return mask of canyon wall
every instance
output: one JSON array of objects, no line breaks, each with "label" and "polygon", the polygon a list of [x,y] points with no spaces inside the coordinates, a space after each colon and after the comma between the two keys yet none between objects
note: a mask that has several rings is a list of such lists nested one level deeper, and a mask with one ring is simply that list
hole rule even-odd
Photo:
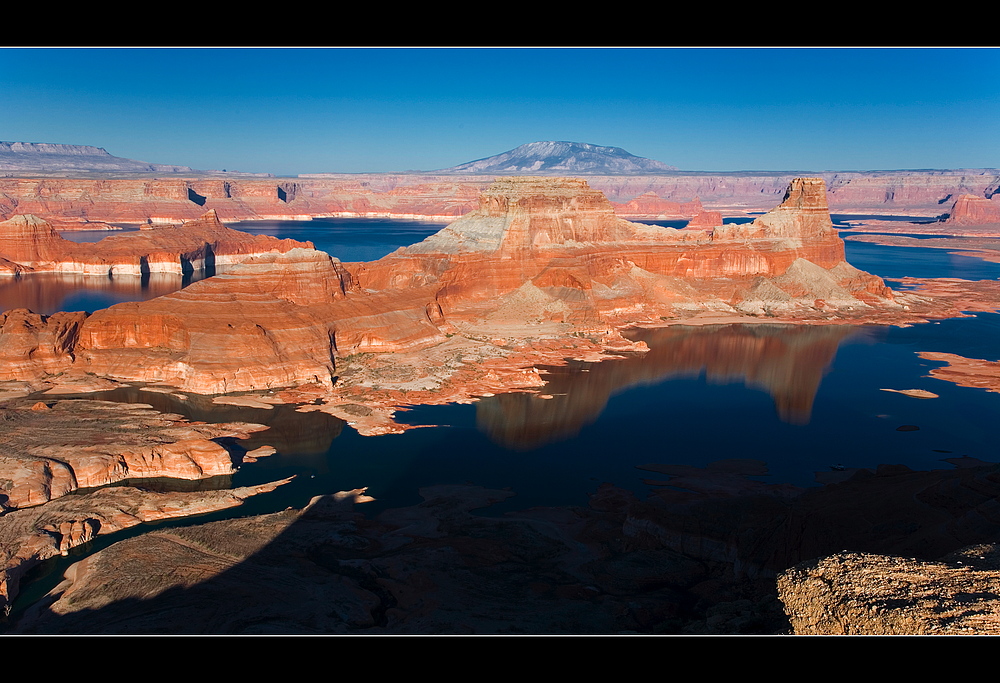
[{"label": "canyon wall", "polygon": [[1000,194],[993,194],[990,198],[969,194],[964,194],[955,201],[945,222],[949,225],[977,225],[1000,224]]},{"label": "canyon wall", "polygon": [[[212,208],[223,221],[340,216],[387,216],[446,219],[458,217],[477,207],[477,197],[496,177],[434,174],[329,174],[293,178],[189,177],[155,178],[48,178],[0,177],[0,219],[29,214],[63,221],[125,223],[175,223],[196,218]],[[705,207],[739,214],[745,211],[767,210],[779,204],[793,173],[754,173],[738,174],[682,174],[639,176],[589,176],[590,186],[609,197],[620,216],[689,219]],[[1000,187],[1000,172],[989,169],[964,171],[841,173],[815,174],[826,181],[830,205],[835,212],[940,215],[963,193],[988,198]]]}]

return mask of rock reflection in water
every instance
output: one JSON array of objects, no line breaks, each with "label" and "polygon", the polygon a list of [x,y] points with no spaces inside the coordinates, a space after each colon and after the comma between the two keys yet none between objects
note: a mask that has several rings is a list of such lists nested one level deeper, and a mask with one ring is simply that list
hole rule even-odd
[{"label": "rock reflection in water", "polygon": [[76,274],[34,273],[0,283],[0,311],[18,308],[26,308],[42,315],[50,315],[58,311],[73,311],[84,310],[92,312],[121,302],[149,300],[179,290],[192,282],[205,278],[205,273],[197,272],[186,276],[169,273],[153,273],[145,275],[119,275],[113,278],[102,276]]},{"label": "rock reflection in water", "polygon": [[599,363],[571,362],[566,366],[546,368],[548,383],[540,394],[514,393],[485,398],[477,404],[477,427],[493,441],[509,449],[528,450],[576,436],[583,427],[596,421],[612,395],[630,388],[676,379],[692,379],[703,375],[712,384],[743,383],[746,387],[765,391],[772,396],[779,419],[789,424],[808,425],[816,392],[842,341],[861,333],[858,327],[761,324],[702,325],[629,330],[625,336],[646,342],[651,349],[646,355]]}]

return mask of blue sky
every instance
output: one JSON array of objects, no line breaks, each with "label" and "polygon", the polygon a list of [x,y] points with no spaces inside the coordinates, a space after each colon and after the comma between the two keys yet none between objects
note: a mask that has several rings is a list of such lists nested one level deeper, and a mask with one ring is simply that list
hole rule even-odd
[{"label": "blue sky", "polygon": [[529,141],[565,140],[614,146],[688,170],[849,170],[1000,167],[1000,48],[769,49],[509,48],[156,49],[0,48],[0,140],[96,145],[118,156],[152,162],[285,175],[322,172],[383,172],[437,169],[497,154]]}]

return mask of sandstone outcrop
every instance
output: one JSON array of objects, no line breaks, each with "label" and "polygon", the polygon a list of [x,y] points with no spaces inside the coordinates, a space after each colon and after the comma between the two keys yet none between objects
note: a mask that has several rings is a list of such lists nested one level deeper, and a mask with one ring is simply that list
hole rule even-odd
[{"label": "sandstone outcrop", "polygon": [[251,256],[274,251],[284,252],[296,248],[312,248],[312,244],[260,235],[255,236],[225,228],[214,209],[178,227],[164,227],[152,230],[110,235],[98,243],[75,243],[62,238],[51,224],[33,215],[19,215],[0,223],[0,257],[37,272],[77,273],[107,275],[143,275],[151,273],[168,273],[181,274],[231,265],[242,261]]},{"label": "sandstone outcrop", "polygon": [[695,215],[688,223],[684,229],[697,229],[712,230],[723,225],[722,214],[717,211],[708,211],[700,210]]},{"label": "sandstone outcrop", "polygon": [[0,508],[6,511],[40,505],[77,490],[102,486],[130,479],[164,477],[191,480],[230,475],[234,472],[233,457],[217,440],[225,438],[241,438],[267,428],[262,425],[240,423],[218,424],[190,424],[177,415],[162,414],[142,404],[125,405],[107,402],[74,400],[54,402],[46,411],[15,403],[0,407],[0,443],[4,448],[0,461]]},{"label": "sandstone outcrop", "polygon": [[841,553],[799,565],[783,573],[778,579],[779,593],[795,635],[1000,635],[1000,598],[997,593],[1000,582],[1000,550],[995,544],[970,546],[936,562],[863,553]]},{"label": "sandstone outcrop", "polygon": [[76,347],[77,367],[93,373],[121,379],[166,383],[200,393],[218,393],[317,382],[330,386],[333,377],[335,345],[332,320],[324,317],[324,305],[344,296],[351,283],[346,272],[325,253],[309,249],[294,249],[283,254],[273,253],[251,258],[226,273],[192,284],[187,288],[153,300],[121,304],[91,315],[80,329]]},{"label": "sandstone outcrop", "polygon": [[969,194],[964,194],[957,198],[953,205],[948,218],[945,222],[950,225],[971,225],[1000,224],[1000,193],[994,193],[991,198]]},{"label": "sandstone outcrop", "polygon": [[356,269],[360,285],[365,289],[386,290],[436,285],[435,299],[447,321],[548,321],[579,325],[598,325],[630,319],[634,321],[673,317],[680,311],[702,309],[775,315],[808,310],[866,309],[873,305],[899,309],[891,292],[880,279],[857,270],[844,261],[843,244],[831,224],[821,179],[794,180],[781,206],[748,224],[719,226],[709,234],[699,230],[678,230],[628,222],[616,216],[608,200],[581,180],[517,177],[499,180],[480,197],[480,208],[423,241]]},{"label": "sandstone outcrop", "polygon": [[69,555],[70,551],[97,538],[145,523],[204,514],[241,505],[246,498],[271,491],[291,480],[287,479],[260,485],[219,490],[154,492],[127,486],[108,487],[76,496],[64,497],[42,506],[10,511],[3,515],[0,527],[0,613],[8,613],[18,593],[20,581],[31,568],[52,557]]},{"label": "sandstone outcrop", "polygon": [[15,309],[0,313],[0,381],[31,379],[41,376],[63,372],[71,366],[74,360],[73,351],[77,341],[80,327],[86,318],[86,312],[59,312],[49,316],[39,315],[25,309]]}]

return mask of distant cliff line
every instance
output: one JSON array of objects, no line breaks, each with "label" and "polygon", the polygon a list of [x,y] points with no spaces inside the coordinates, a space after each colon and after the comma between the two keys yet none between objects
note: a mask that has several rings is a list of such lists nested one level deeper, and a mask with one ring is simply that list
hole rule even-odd
[{"label": "distant cliff line", "polygon": [[[193,219],[214,208],[224,221],[341,216],[374,216],[436,219],[461,216],[476,208],[477,196],[495,180],[496,174],[478,176],[404,173],[338,174],[302,176],[295,178],[268,178],[190,173],[117,177],[113,174],[85,174],[45,177],[13,174],[0,178],[0,220],[16,215],[33,214],[61,222],[167,223]],[[697,212],[691,208],[697,200],[703,208],[735,216],[768,210],[778,205],[793,174],[756,172],[744,174],[677,173],[634,176],[586,176],[589,185],[605,194],[623,216],[689,219]],[[937,217],[948,213],[959,196],[972,195],[996,202],[1000,201],[1000,169],[950,171],[844,172],[815,174],[826,182],[830,207],[836,213],[896,214]]]}]

